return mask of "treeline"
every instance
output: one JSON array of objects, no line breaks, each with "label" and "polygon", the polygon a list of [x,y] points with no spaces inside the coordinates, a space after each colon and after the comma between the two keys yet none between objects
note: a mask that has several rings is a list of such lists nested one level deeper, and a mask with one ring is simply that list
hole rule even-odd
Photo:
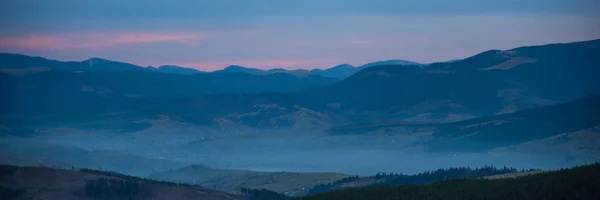
[{"label": "treeline", "polygon": [[373,183],[366,186],[368,187],[402,185],[409,185],[426,184],[440,181],[458,179],[466,179],[479,178],[494,175],[518,172],[518,170],[514,168],[509,168],[505,167],[501,168],[497,168],[492,166],[486,166],[474,169],[467,167],[463,167],[443,169],[439,169],[434,171],[430,171],[412,175],[397,174],[391,173],[378,173],[373,176],[365,177],[361,178],[357,176],[348,177],[331,183],[318,185],[310,189],[309,195],[319,194],[331,191],[344,184],[349,183],[363,179],[378,179]]},{"label": "treeline", "polygon": [[85,194],[89,197],[95,199],[121,199],[126,200],[143,199],[147,195],[151,193],[152,187],[149,183],[141,181],[133,180],[127,180],[108,178],[101,178],[99,179],[86,181],[85,190]]},{"label": "treeline", "polygon": [[[140,199],[144,199],[144,196],[153,193],[152,184],[158,184],[170,186],[180,186],[192,188],[203,188],[199,185],[195,184],[179,183],[142,178],[113,172],[83,168],[78,171],[85,173],[107,176],[114,178],[104,178],[86,181],[86,196],[96,199],[125,199],[129,200]],[[289,200],[291,197],[279,193],[264,189],[255,189],[242,188],[239,192],[250,200]]]},{"label": "treeline", "polygon": [[360,180],[360,177],[358,176],[350,176],[330,183],[322,184],[317,185],[310,189],[308,195],[318,194],[327,192],[332,191],[335,186],[343,185],[344,184],[349,183]]},{"label": "treeline", "polygon": [[395,174],[378,174],[372,177],[378,179],[384,179],[384,181],[374,183],[369,186],[382,186],[405,185],[409,185],[426,184],[440,181],[458,179],[468,179],[481,178],[487,176],[495,175],[518,172],[518,170],[514,168],[509,168],[505,167],[501,168],[497,168],[492,166],[483,166],[485,167],[477,168],[473,169],[468,167],[462,167],[443,169],[437,169],[439,170],[425,172],[413,175]]},{"label": "treeline", "polygon": [[514,200],[543,199],[550,200],[569,199],[596,200],[600,198],[600,163],[557,171],[524,176],[513,178],[489,180],[485,179],[468,179],[444,181],[431,184],[419,185],[408,185],[344,189],[302,198],[302,200],[319,200],[323,199],[332,200],[374,200],[419,199],[428,200],[439,199],[452,200],[475,199],[498,200]]},{"label": "treeline", "polygon": [[291,197],[272,191],[264,189],[257,189],[241,188],[240,191],[242,195],[247,197],[248,199],[249,200],[287,200],[291,199]]},{"label": "treeline", "polygon": [[195,188],[202,188],[201,185],[197,184],[180,183],[165,181],[161,181],[152,179],[142,178],[134,176],[126,175],[115,172],[97,170],[91,169],[83,168],[78,170],[80,171],[78,172],[93,174],[108,176],[126,180],[132,180],[146,182],[146,183],[159,184],[171,186],[179,186]]},{"label": "treeline", "polygon": [[[9,186],[6,186],[0,185],[0,200],[6,200],[15,199],[25,193],[25,189],[14,189]],[[18,167],[14,166],[2,165],[0,167],[0,177],[7,177],[11,176],[17,172],[18,168]]]}]

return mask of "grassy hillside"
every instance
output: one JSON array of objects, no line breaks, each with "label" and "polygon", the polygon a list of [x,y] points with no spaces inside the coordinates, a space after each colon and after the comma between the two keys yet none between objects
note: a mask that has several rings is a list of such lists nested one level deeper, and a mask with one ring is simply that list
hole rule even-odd
[{"label": "grassy hillside", "polygon": [[306,200],[317,200],[321,199],[334,200],[380,200],[403,199],[444,199],[448,200],[459,199],[480,199],[497,200],[517,199],[521,200],[532,199],[600,199],[600,178],[600,163],[568,169],[513,178],[489,180],[488,179],[468,180],[457,180],[440,182],[427,185],[411,186],[378,187],[370,188],[360,188],[340,190],[318,195],[300,198]]},{"label": "grassy hillside", "polygon": [[112,171],[118,171],[122,173],[138,176],[147,176],[153,173],[179,168],[187,165],[176,161],[160,159],[153,159],[124,153],[117,151],[104,150],[98,151],[91,151],[75,147],[57,145],[36,140],[6,139],[0,140],[0,164],[18,165],[27,166],[39,166],[37,165],[64,167],[90,168],[107,170]]},{"label": "grassy hillside", "polygon": [[337,173],[310,173],[288,172],[265,172],[242,170],[235,170],[217,169],[196,165],[176,170],[158,173],[151,175],[150,178],[160,180],[198,184],[206,187],[233,192],[238,192],[241,188],[258,189],[267,189],[275,192],[282,193],[287,195],[294,196],[296,192],[301,192],[319,184],[334,182],[348,176],[348,175]]},{"label": "grassy hillside", "polygon": [[244,199],[243,196],[202,188],[198,186],[157,181],[129,176],[115,173],[90,170],[65,170],[42,167],[20,167],[0,165],[0,198],[8,197],[18,199],[127,199],[131,200],[138,199],[182,199],[231,200]]},{"label": "grassy hillside", "polygon": [[440,129],[432,135],[442,139],[433,143],[431,150],[435,151],[440,150],[447,150],[458,151],[462,150],[469,151],[483,150],[496,147],[516,144],[533,140],[545,138],[564,133],[577,131],[594,127],[600,125],[600,95],[595,95],[565,103],[548,106],[534,109],[525,110],[512,113],[463,121],[442,125]]}]

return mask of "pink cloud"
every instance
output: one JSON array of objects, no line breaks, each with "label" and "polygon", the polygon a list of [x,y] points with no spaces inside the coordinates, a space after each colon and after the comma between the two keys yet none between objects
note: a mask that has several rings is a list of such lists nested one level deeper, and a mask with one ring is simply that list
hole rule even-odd
[{"label": "pink cloud", "polygon": [[341,44],[356,45],[367,45],[374,44],[374,42],[367,40],[346,40],[341,42],[343,43]]},{"label": "pink cloud", "polygon": [[196,40],[203,39],[205,35],[196,33],[194,34],[176,34],[154,33],[86,33],[82,34],[43,35],[31,35],[11,37],[0,37],[0,47],[4,48],[13,49],[49,50],[89,49],[107,48],[116,46],[137,44],[152,43],[174,43],[186,45],[193,45]]},{"label": "pink cloud", "polygon": [[372,40],[354,39],[350,39],[352,40],[335,40],[321,41],[303,40],[291,41],[290,44],[297,46],[361,46],[361,47],[378,44],[379,42]]},{"label": "pink cloud", "polygon": [[0,47],[12,48],[25,49],[37,49],[41,47],[46,48],[52,47],[65,42],[64,38],[59,37],[47,36],[23,36],[21,37],[0,37]]},{"label": "pink cloud", "polygon": [[181,35],[173,34],[170,35],[166,34],[118,34],[112,41],[116,43],[128,44],[143,43],[167,42],[187,43],[191,41],[196,39],[200,39],[204,37],[204,35],[198,34],[179,34]]}]

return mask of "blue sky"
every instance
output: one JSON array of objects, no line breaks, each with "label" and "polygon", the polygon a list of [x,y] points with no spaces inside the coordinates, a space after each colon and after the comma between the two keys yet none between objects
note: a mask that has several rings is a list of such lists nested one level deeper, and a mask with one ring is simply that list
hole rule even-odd
[{"label": "blue sky", "polygon": [[47,57],[62,60],[82,60],[92,57],[99,57],[142,65],[157,65],[172,64],[210,71],[234,64],[259,68],[270,68],[279,67],[291,69],[327,68],[342,63],[357,65],[379,60],[402,59],[420,62],[434,62],[466,57],[490,49],[507,49],[519,46],[596,39],[600,38],[600,1],[592,0],[422,0],[418,1],[396,0],[259,0],[174,0],[170,1],[148,0],[1,0],[0,5],[0,51]]}]

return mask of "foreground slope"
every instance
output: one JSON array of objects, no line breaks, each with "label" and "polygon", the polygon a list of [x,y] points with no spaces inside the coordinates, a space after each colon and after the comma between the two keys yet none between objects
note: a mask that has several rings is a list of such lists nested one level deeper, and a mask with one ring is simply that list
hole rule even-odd
[{"label": "foreground slope", "polygon": [[596,164],[551,172],[513,178],[489,180],[488,179],[472,180],[458,180],[435,183],[427,185],[362,188],[341,190],[303,198],[308,200],[319,199],[335,200],[339,199],[348,200],[371,200],[406,199],[445,199],[449,200],[456,199],[486,199],[493,200],[520,199],[520,200],[531,199],[600,199],[600,191],[596,190],[600,187],[600,164]]},{"label": "foreground slope", "polygon": [[231,200],[244,199],[244,197],[190,185],[181,185],[173,183],[155,181],[126,176],[113,173],[102,173],[98,171],[88,170],[77,171],[56,169],[44,167],[19,167],[2,165],[0,168],[0,178],[1,196],[17,199],[183,199]]}]

